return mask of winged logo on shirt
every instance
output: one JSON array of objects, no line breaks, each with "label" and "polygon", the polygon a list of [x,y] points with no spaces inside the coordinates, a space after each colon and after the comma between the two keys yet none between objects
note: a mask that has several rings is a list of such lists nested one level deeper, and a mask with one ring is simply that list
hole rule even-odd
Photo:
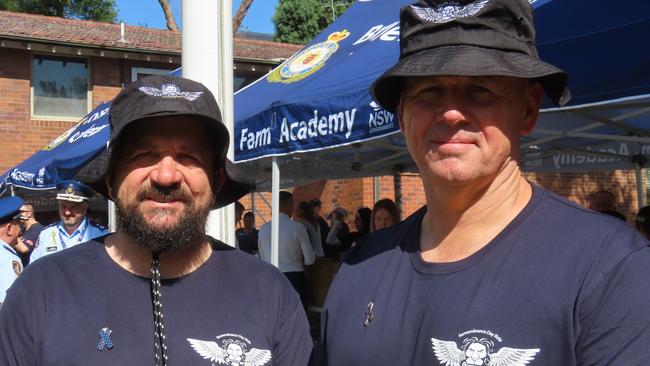
[{"label": "winged logo on shirt", "polygon": [[261,366],[266,364],[271,360],[272,356],[270,351],[261,349],[253,348],[248,349],[248,345],[244,341],[231,337],[221,340],[221,346],[216,342],[186,338],[194,350],[202,357],[216,363],[231,366]]},{"label": "winged logo on shirt", "polygon": [[193,101],[200,97],[204,92],[196,92],[182,91],[178,85],[172,84],[162,84],[160,89],[153,87],[144,86],[139,88],[139,90],[148,95],[161,97],[168,98],[183,98],[189,101]]},{"label": "winged logo on shirt", "polygon": [[478,0],[465,5],[463,5],[457,1],[450,1],[428,7],[417,5],[411,5],[410,7],[413,11],[422,21],[426,21],[432,23],[446,23],[456,19],[476,15],[490,0]]},{"label": "winged logo on shirt", "polygon": [[486,338],[471,337],[465,339],[461,348],[459,349],[455,341],[445,341],[434,338],[431,338],[433,350],[440,363],[445,366],[468,366],[473,365],[496,366],[523,366],[528,364],[541,349],[519,349],[507,347],[500,348],[497,352],[493,352],[494,343],[490,340]]}]

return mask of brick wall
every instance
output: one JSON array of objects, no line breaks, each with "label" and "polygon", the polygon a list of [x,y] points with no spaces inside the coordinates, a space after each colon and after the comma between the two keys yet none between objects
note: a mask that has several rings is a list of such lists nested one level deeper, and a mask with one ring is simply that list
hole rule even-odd
[{"label": "brick wall", "polygon": [[[3,139],[0,145],[0,175],[41,149],[68,129],[76,125],[75,121],[65,121],[32,119],[30,113],[30,92],[32,55],[30,51],[4,48],[0,48],[0,135]],[[111,100],[119,91],[122,83],[128,83],[131,79],[131,67],[140,67],[166,69],[174,69],[180,65],[165,63],[153,63],[96,57],[91,57],[89,61],[91,71],[92,95],[92,108],[103,102]]]},{"label": "brick wall", "polygon": [[[618,170],[611,172],[568,173],[524,173],[527,179],[583,206],[587,206],[587,197],[590,193],[600,190],[610,190],[617,195],[618,210],[626,216],[630,222],[638,210],[636,187],[636,179],[633,171],[624,171]],[[350,214],[347,219],[348,224],[353,228],[354,212],[362,206],[372,208],[374,201],[374,185],[373,178],[320,181],[305,186],[297,187],[288,190],[293,192],[296,203],[318,197],[323,203],[322,213],[323,217],[337,207],[344,207]],[[405,174],[401,176],[402,184],[402,219],[406,218],[425,204],[426,200],[420,176],[415,174]],[[258,227],[271,218],[271,193],[255,193],[254,201],[256,212],[256,223]],[[390,176],[381,176],[379,180],[379,199],[387,198],[394,199],[394,178]],[[247,210],[253,208],[250,194],[241,200]],[[644,177],[644,185],[649,184]],[[260,197],[264,197],[269,206]]]}]

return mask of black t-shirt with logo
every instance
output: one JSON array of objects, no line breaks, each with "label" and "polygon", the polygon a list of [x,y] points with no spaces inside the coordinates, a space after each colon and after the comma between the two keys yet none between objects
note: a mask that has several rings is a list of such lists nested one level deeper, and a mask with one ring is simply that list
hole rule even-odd
[{"label": "black t-shirt with logo", "polygon": [[374,233],[346,258],[330,289],[322,317],[324,348],[328,366],[420,365],[644,365],[650,363],[650,249],[647,242],[628,225],[617,219],[581,208],[543,189],[534,187],[532,199],[518,216],[484,248],[465,259],[450,263],[428,263],[423,260],[419,251],[420,226],[426,210],[425,206],[402,223]]},{"label": "black t-shirt with logo", "polygon": [[[0,312],[0,364],[4,366],[50,365],[152,365],[154,358],[154,329],[150,285],[150,280],[125,271],[110,258],[100,238],[49,256],[30,265],[11,288]],[[208,260],[191,274],[176,279],[162,280],[161,297],[169,365],[289,365],[302,366],[307,363],[312,345],[305,313],[296,293],[283,275],[274,268],[254,257],[215,242],[214,251]]]}]

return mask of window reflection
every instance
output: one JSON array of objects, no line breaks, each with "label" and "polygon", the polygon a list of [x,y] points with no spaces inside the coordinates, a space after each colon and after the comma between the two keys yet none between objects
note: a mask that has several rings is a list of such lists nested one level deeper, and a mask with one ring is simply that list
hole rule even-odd
[{"label": "window reflection", "polygon": [[40,116],[65,117],[83,117],[88,111],[87,101],[88,81],[88,66],[86,60],[60,57],[42,56],[35,55],[33,59],[32,76],[32,85],[34,89],[33,114]]}]

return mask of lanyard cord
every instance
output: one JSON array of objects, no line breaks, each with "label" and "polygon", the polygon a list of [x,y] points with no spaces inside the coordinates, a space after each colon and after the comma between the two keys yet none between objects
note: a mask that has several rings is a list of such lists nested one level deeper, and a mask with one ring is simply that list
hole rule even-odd
[{"label": "lanyard cord", "polygon": [[152,260],[151,271],[152,275],[151,284],[152,297],[154,321],[154,358],[156,366],[167,366],[168,364],[167,349],[165,341],[165,337],[163,317],[161,298],[161,287],[159,267],[159,257],[158,253],[153,253]]}]

